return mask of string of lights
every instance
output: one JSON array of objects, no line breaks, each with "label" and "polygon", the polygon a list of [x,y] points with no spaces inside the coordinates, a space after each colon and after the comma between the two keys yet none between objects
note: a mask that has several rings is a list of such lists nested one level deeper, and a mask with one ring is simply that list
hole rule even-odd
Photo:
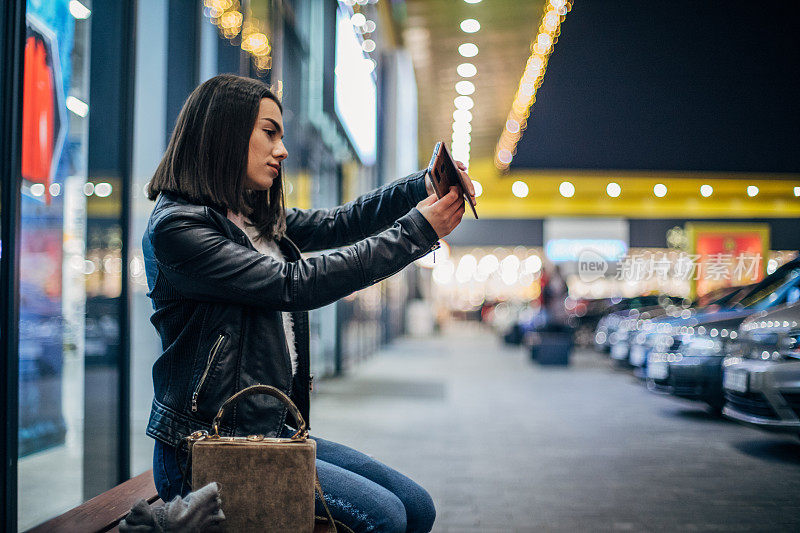
[{"label": "string of lights", "polygon": [[561,23],[573,5],[569,0],[547,0],[537,35],[531,46],[531,54],[528,60],[504,127],[496,148],[494,162],[497,168],[501,170],[507,170],[516,152],[516,146],[526,127],[531,108],[535,102],[537,90],[541,86],[550,55],[559,36]]},{"label": "string of lights", "polygon": [[252,16],[248,16],[246,22],[241,10],[240,0],[204,0],[204,13],[219,30],[222,36],[232,41],[241,34],[241,48],[250,54],[257,69],[263,72],[272,68],[272,59],[271,54],[272,48],[264,29],[264,24],[258,19]]}]

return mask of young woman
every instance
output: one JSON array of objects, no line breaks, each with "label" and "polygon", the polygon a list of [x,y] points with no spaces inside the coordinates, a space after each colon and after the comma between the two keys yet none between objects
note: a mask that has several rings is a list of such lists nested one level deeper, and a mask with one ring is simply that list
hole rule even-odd
[{"label": "young woman", "polygon": [[[181,439],[198,429],[207,429],[223,401],[245,387],[258,383],[272,385],[289,394],[307,421],[309,413],[309,339],[307,311],[325,305],[394,274],[436,247],[438,239],[450,233],[461,222],[465,202],[454,190],[438,201],[425,170],[386,185],[336,209],[304,210],[284,208],[281,162],[289,155],[283,143],[282,105],[263,83],[256,80],[223,74],[201,84],[189,97],[180,114],[168,148],[149,185],[149,199],[157,200],[143,239],[147,278],[154,310],[151,320],[161,336],[163,352],[152,368],[155,394],[147,434],[155,439],[154,475],[160,497],[166,501],[189,491],[179,468]],[[355,531],[430,531],[436,514],[429,493],[407,477],[355,450],[314,436],[317,443],[317,464],[320,481],[333,516]],[[240,402],[222,423],[222,434],[287,436],[286,410],[270,396],[252,396]],[[299,252],[338,249],[320,256],[303,259]],[[325,515],[317,501],[318,514]]]}]

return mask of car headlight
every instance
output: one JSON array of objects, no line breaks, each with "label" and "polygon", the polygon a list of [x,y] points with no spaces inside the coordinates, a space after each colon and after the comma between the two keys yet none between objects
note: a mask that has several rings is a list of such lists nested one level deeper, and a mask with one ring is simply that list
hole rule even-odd
[{"label": "car headlight", "polygon": [[722,355],[723,343],[719,338],[712,337],[708,335],[694,335],[685,340],[683,349],[681,350],[684,355],[694,356],[717,355]]},{"label": "car headlight", "polygon": [[781,357],[791,359],[800,359],[800,331],[795,330],[791,332],[778,343],[778,352]]},{"label": "car headlight", "polygon": [[733,356],[729,356],[724,358],[722,364],[723,368],[726,368],[730,366],[738,364],[742,362],[742,358],[741,357]]},{"label": "car headlight", "polygon": [[672,335],[667,333],[659,333],[655,334],[648,335],[648,346],[658,351],[667,351],[671,349],[674,343],[674,339]]}]

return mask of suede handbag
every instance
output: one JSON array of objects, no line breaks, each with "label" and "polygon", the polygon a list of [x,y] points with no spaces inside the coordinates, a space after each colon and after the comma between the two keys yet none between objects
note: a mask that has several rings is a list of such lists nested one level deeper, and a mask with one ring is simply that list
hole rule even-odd
[{"label": "suede handbag", "polygon": [[[316,442],[309,437],[305,422],[298,409],[287,395],[275,387],[264,385],[253,385],[238,392],[223,403],[213,421],[211,435],[206,431],[196,431],[186,438],[188,446],[188,465],[191,469],[192,487],[202,487],[212,482],[219,483],[225,530],[232,532],[290,532],[311,533],[315,527],[314,492],[318,492],[326,512],[329,532],[336,533],[336,526],[325,501],[316,473]],[[298,426],[296,433],[289,438],[272,438],[261,435],[250,435],[246,437],[227,437],[219,435],[219,426],[227,408],[244,397],[255,394],[268,394],[283,402],[292,414]]]}]

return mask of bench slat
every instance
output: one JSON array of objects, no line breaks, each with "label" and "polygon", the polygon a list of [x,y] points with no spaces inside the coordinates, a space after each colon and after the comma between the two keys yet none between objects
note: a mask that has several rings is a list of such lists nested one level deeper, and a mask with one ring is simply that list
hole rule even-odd
[{"label": "bench slat", "polygon": [[106,532],[116,528],[120,520],[125,517],[135,503],[141,499],[145,499],[151,505],[159,499],[154,483],[152,470],[149,470],[101,494],[79,506],[28,531],[27,533],[68,533],[79,531],[90,533]]}]

